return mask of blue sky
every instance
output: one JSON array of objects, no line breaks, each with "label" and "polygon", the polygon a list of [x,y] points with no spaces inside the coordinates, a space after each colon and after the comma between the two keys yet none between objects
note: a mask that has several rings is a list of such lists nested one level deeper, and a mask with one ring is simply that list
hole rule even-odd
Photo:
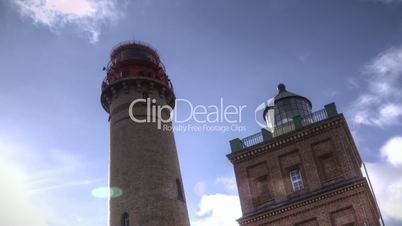
[{"label": "blue sky", "polygon": [[[254,108],[276,94],[276,84],[284,82],[289,90],[306,96],[312,101],[314,110],[319,110],[327,103],[336,102],[339,111],[345,114],[362,157],[367,163],[382,211],[388,225],[402,225],[402,8],[402,1],[396,0],[329,1],[273,0],[269,1],[219,0],[174,0],[170,1],[154,0],[120,1],[116,0],[6,0],[0,2],[0,95],[1,108],[0,115],[0,174],[3,179],[0,183],[0,225],[17,226],[29,224],[35,226],[107,226],[107,200],[92,196],[92,190],[107,185],[107,171],[109,135],[107,115],[100,106],[100,85],[105,75],[101,68],[107,64],[110,49],[118,42],[133,39],[148,42],[158,50],[175,87],[176,97],[190,100],[194,104],[217,105],[222,97],[226,104],[248,105],[244,112],[242,125],[247,129],[241,132],[179,132],[175,134],[190,217],[194,226],[233,226],[240,213],[232,166],[225,155],[230,152],[228,141],[237,137],[241,138],[256,133],[260,129],[254,118]],[[179,113],[186,110],[178,108]]]}]

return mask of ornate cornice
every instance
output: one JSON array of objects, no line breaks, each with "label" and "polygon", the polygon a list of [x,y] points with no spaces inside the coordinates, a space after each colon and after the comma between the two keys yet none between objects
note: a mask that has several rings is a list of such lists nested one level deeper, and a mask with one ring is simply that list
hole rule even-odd
[{"label": "ornate cornice", "polygon": [[322,121],[306,126],[298,130],[279,136],[267,141],[261,143],[227,155],[228,159],[234,164],[250,159],[267,152],[276,150],[281,148],[303,140],[307,138],[323,132],[330,129],[338,127],[345,124],[345,120],[342,114],[338,114],[338,115]]},{"label": "ornate cornice", "polygon": [[[359,189],[357,188],[367,187],[367,182],[365,178],[361,178],[363,179],[334,190],[317,195],[311,197],[302,201],[297,202],[281,207],[270,210],[264,213],[260,214],[254,216],[244,217],[238,220],[240,225],[245,225],[263,220],[269,217],[277,216],[286,212],[294,210],[311,204],[316,203],[321,201],[335,196],[339,196],[339,198],[315,207],[313,208],[317,208],[323,205],[328,205],[337,201],[348,198],[357,194],[365,192],[364,190],[356,192],[352,194],[340,196],[338,195],[354,190]],[[300,209],[300,211],[295,212],[291,214],[287,214],[275,219],[276,220],[282,219],[282,218],[291,216],[305,212],[311,210],[312,208],[307,209]],[[264,223],[260,226],[265,225]]]}]

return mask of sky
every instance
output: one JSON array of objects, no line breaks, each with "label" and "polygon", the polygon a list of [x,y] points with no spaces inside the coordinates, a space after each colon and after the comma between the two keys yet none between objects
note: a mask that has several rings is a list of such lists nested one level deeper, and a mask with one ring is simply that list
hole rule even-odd
[{"label": "sky", "polygon": [[[222,98],[225,105],[246,105],[240,125],[245,129],[238,131],[191,131],[175,133],[176,142],[191,223],[195,226],[234,226],[241,214],[232,165],[225,156],[230,152],[229,139],[243,138],[258,132],[260,128],[255,119],[255,107],[277,94],[276,87],[279,82],[285,83],[288,90],[305,96],[312,101],[314,110],[321,110],[325,104],[335,102],[339,111],[345,115],[362,158],[366,163],[383,216],[388,226],[402,225],[402,0],[342,0],[338,1],[264,0],[247,1],[243,0],[135,0],[1,0],[0,5],[0,101],[2,105],[0,113],[0,225],[9,226],[107,226],[107,200],[96,193],[107,185],[109,140],[108,117],[100,105],[100,87],[105,74],[102,69],[107,63],[111,48],[123,40],[138,40],[147,42],[157,49],[175,88],[176,97],[186,99],[195,105],[219,105]],[[187,112],[185,107],[177,106],[178,114]]]}]

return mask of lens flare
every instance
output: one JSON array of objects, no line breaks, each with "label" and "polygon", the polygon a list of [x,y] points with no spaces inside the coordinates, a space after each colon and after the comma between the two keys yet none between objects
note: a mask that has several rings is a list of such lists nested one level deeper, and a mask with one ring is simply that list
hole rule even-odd
[{"label": "lens flare", "polygon": [[118,187],[99,187],[94,189],[93,189],[91,193],[95,198],[115,198],[120,197],[123,193],[122,189]]}]

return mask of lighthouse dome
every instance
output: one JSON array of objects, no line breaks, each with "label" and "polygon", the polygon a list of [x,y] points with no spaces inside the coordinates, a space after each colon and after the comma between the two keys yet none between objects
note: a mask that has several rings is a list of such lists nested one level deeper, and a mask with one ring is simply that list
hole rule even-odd
[{"label": "lighthouse dome", "polygon": [[312,105],[309,99],[300,95],[287,91],[284,84],[280,83],[277,88],[279,93],[273,98],[271,100],[264,112],[264,118],[267,123],[268,129],[274,132],[275,127],[279,127],[293,120],[293,117],[298,116],[302,117],[311,114]]}]

